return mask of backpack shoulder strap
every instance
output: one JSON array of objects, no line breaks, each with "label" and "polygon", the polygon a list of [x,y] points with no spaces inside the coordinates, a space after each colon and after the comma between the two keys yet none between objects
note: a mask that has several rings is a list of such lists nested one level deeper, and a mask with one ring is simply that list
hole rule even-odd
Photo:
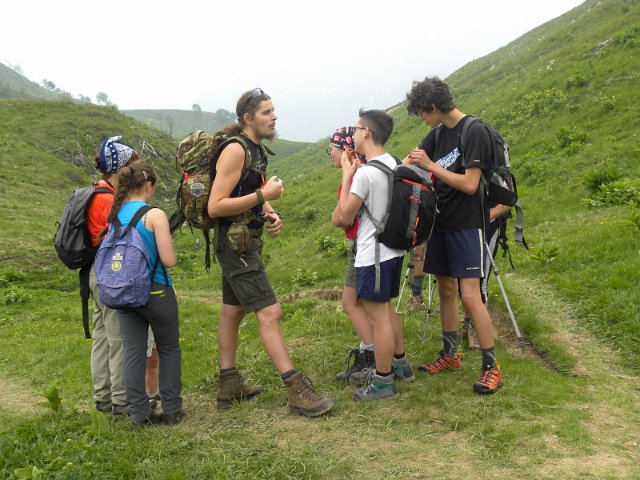
[{"label": "backpack shoulder strap", "polygon": [[[388,194],[388,206],[390,205],[392,196],[393,181],[394,171],[383,163],[377,160],[372,160],[360,168],[370,166],[383,172],[387,175],[389,191]],[[386,213],[380,221],[376,220],[364,202],[362,204],[365,214],[370,218],[376,229],[376,234],[380,234],[384,230],[389,214],[389,207],[387,207]]]},{"label": "backpack shoulder strap", "polygon": [[110,188],[102,186],[96,186],[98,187],[94,187],[94,193],[93,191],[94,196],[95,194],[108,193],[114,195],[114,192]]},{"label": "backpack shoulder strap", "polygon": [[[465,141],[467,136],[467,133],[471,125],[476,122],[480,122],[488,130],[489,127],[476,117],[472,115],[466,115],[467,119],[463,125],[458,144],[460,149],[461,154],[464,158]],[[486,177],[483,170],[480,177],[481,184],[484,190],[483,195],[485,194],[488,187],[489,181]],[[490,146],[491,150],[493,156],[494,154],[494,147],[492,143]]]},{"label": "backpack shoulder strap", "polygon": [[388,199],[387,208],[381,221],[376,220],[364,202],[362,205],[364,213],[368,216],[375,228],[375,246],[374,255],[375,275],[374,292],[376,293],[380,291],[380,278],[381,274],[380,265],[380,243],[378,238],[379,234],[383,232],[390,213],[390,207],[393,194],[392,189],[393,187],[394,171],[382,162],[378,160],[372,160],[362,167],[371,166],[385,173],[388,179]]},{"label": "backpack shoulder strap", "polygon": [[231,143],[239,143],[242,147],[245,153],[245,159],[240,179],[239,181],[243,181],[249,173],[252,162],[252,157],[249,146],[244,138],[240,135],[236,135],[225,139],[216,150],[211,163],[211,178],[215,178],[215,167],[218,159],[224,149]]},{"label": "backpack shoulder strap", "polygon": [[[136,226],[139,220],[150,210],[158,207],[154,207],[150,205],[144,205],[138,209],[132,218],[129,223],[120,236],[120,238],[124,237],[132,228]],[[117,214],[113,223],[115,233],[122,225],[119,220]]]}]

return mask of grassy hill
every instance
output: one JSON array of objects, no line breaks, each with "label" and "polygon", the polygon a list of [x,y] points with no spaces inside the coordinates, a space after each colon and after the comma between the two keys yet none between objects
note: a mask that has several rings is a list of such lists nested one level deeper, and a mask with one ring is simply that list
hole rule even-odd
[{"label": "grassy hill", "polygon": [[48,99],[52,100],[61,98],[61,96],[42,87],[16,72],[12,69],[0,63],[0,98],[21,98],[44,99]]},{"label": "grassy hill", "polygon": [[[215,113],[202,111],[174,110],[122,110],[122,113],[138,120],[163,132],[178,141],[197,129],[213,132],[220,130],[228,123],[235,120],[235,116],[223,109]],[[273,160],[278,160],[283,157],[301,150],[310,145],[310,143],[290,141],[277,138],[267,144],[277,155]]]},{"label": "grassy hill", "polygon": [[[511,147],[511,157],[525,211],[525,235],[532,250],[512,248],[517,269],[510,290],[519,301],[524,301],[540,287],[550,287],[570,305],[579,322],[610,341],[632,358],[631,365],[637,365],[640,358],[640,294],[636,286],[640,276],[639,236],[640,175],[638,129],[640,125],[636,107],[640,70],[639,41],[640,9],[637,2],[615,1],[589,1],[578,8],[538,28],[491,54],[468,64],[447,78],[461,111],[480,117],[500,130]],[[307,243],[324,234],[337,237],[326,221],[331,212],[339,175],[332,171],[328,161],[318,162],[323,157],[322,144],[290,158],[276,167],[277,174],[288,180],[287,193],[280,208],[294,217],[303,217],[313,211],[315,234],[307,237]],[[426,134],[429,129],[416,118],[408,115],[403,103],[392,110],[397,124],[387,149],[403,158]],[[520,315],[530,334],[540,327],[536,313],[523,311]],[[308,193],[310,178],[320,187]]]},{"label": "grassy hill", "polygon": [[[165,135],[112,109],[52,102],[0,100],[0,416],[0,478],[44,472],[47,478],[558,478],[636,478],[640,476],[638,392],[640,388],[640,293],[640,178],[637,106],[640,1],[591,0],[561,17],[539,27],[492,54],[469,63],[448,78],[461,111],[477,115],[500,129],[509,143],[525,214],[525,232],[531,251],[512,245],[515,272],[500,258],[501,274],[520,327],[533,346],[519,350],[501,309],[502,301],[493,279],[490,299],[499,333],[497,348],[506,384],[495,396],[481,397],[470,393],[481,354],[465,350],[466,369],[458,374],[419,377],[417,382],[401,386],[398,401],[364,405],[351,400],[352,387],[333,382],[333,375],[344,367],[344,350],[358,344],[344,313],[338,313],[333,288],[341,286],[345,260],[342,233],[329,224],[340,176],[324,152],[325,140],[274,162],[270,172],[284,178],[285,196],[274,204],[286,222],[282,236],[265,241],[264,257],[275,289],[282,300],[284,330],[294,363],[310,375],[318,388],[338,399],[336,414],[315,421],[289,416],[282,386],[261,347],[255,318],[249,315],[241,327],[238,360],[248,378],[267,387],[259,399],[221,414],[215,410],[217,355],[216,322],[220,312],[220,273],[217,265],[204,272],[202,237],[185,230],[175,236],[178,264],[171,272],[179,293],[184,396],[188,415],[180,427],[131,432],[126,422],[108,418],[102,430],[92,412],[88,342],[83,342],[76,275],[59,264],[51,247],[54,225],[72,189],[89,181],[89,163],[103,135],[119,132],[136,147],[151,145],[144,153],[159,170],[162,181],[157,203],[171,211],[175,144]],[[434,358],[441,347],[437,315],[430,321],[424,339],[425,314],[403,311],[406,347],[413,364]],[[399,104],[391,110],[397,123],[388,150],[403,157],[429,130]],[[38,393],[55,383],[64,401],[61,410],[48,413],[36,407]]]}]

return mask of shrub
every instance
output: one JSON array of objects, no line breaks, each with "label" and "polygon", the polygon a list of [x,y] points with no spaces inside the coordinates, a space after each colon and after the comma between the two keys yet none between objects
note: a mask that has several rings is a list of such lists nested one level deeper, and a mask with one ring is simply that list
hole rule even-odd
[{"label": "shrub", "polygon": [[582,72],[576,72],[573,76],[569,77],[566,83],[566,88],[569,90],[581,88],[587,85],[588,82]]},{"label": "shrub", "polygon": [[316,243],[318,246],[319,251],[329,251],[333,249],[337,246],[337,243],[334,238],[325,235],[320,237],[316,239]]},{"label": "shrub", "polygon": [[583,204],[592,207],[597,207],[619,205],[623,205],[640,206],[640,179],[630,178],[622,178],[608,183],[602,184],[597,191],[591,198],[583,199]]},{"label": "shrub", "polygon": [[585,144],[588,138],[587,133],[581,130],[563,126],[556,130],[555,134],[560,148],[565,149],[569,149],[578,145]]},{"label": "shrub", "polygon": [[585,177],[585,183],[591,192],[597,192],[601,186],[620,179],[621,175],[616,166],[611,158],[606,159],[607,164],[595,167],[588,171]]},{"label": "shrub", "polygon": [[0,302],[1,304],[6,305],[21,303],[25,303],[31,299],[31,295],[28,294],[23,288],[19,287],[12,287],[3,292]]},{"label": "shrub", "polygon": [[297,268],[292,278],[292,284],[299,287],[312,286],[316,284],[318,280],[318,273],[307,268]]}]

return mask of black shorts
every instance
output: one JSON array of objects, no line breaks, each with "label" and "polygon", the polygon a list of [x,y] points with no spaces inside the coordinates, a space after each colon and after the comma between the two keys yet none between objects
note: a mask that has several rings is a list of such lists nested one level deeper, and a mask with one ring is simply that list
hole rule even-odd
[{"label": "black shorts", "polygon": [[428,243],[424,271],[431,274],[456,278],[482,278],[484,274],[484,237],[482,229],[470,228],[454,232],[445,232],[433,231]]},{"label": "black shorts", "polygon": [[223,303],[229,305],[242,306],[246,312],[256,311],[278,303],[277,299],[268,279],[261,255],[262,244],[261,235],[262,229],[250,229],[252,240],[250,249],[242,254],[237,254],[230,249],[227,234],[228,227],[221,226],[217,232],[216,255],[222,271],[222,283]]}]

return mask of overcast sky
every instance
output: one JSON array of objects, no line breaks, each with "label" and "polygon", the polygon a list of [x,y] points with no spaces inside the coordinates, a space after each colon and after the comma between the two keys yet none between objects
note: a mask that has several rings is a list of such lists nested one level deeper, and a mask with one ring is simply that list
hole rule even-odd
[{"label": "overcast sky", "polygon": [[121,109],[191,109],[195,102],[207,111],[234,110],[240,93],[258,86],[271,95],[279,118],[277,128],[282,139],[316,142],[339,127],[355,123],[358,108],[387,108],[403,100],[413,81],[432,74],[444,78],[470,61],[490,53],[536,27],[580,5],[582,0],[459,0],[450,2],[425,0],[355,0],[340,2],[298,1],[156,1],[143,0],[79,1],[19,1],[3,2],[0,32],[0,63],[20,66],[25,76],[40,84],[45,78],[77,98],[80,94],[94,98],[101,91]]}]

